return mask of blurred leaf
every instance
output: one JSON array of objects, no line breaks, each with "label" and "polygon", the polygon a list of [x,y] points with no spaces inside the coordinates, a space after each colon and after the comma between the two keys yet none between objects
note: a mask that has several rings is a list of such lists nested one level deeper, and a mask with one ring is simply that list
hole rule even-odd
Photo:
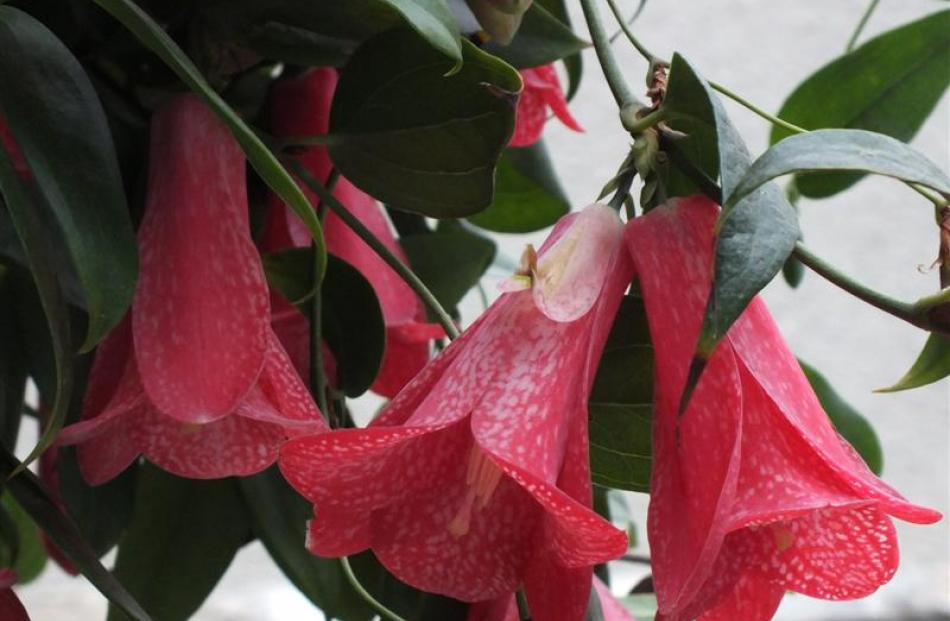
[{"label": "blurred leaf", "polygon": [[262,262],[269,285],[277,290],[294,305],[304,304],[313,294],[312,279],[312,270],[313,262],[311,248],[292,248],[285,250],[267,253],[262,256]]},{"label": "blurred leaf", "polygon": [[583,621],[606,621],[606,620],[597,590],[591,587],[588,604]]},{"label": "blurred leaf", "polygon": [[519,69],[545,65],[576,54],[588,46],[587,42],[577,37],[568,25],[564,23],[536,2],[525,12],[522,23],[514,39],[507,45],[500,45],[491,41],[485,46],[486,50]]},{"label": "blurred leaf", "polygon": [[198,69],[166,32],[144,11],[130,0],[93,0],[101,7],[119,21],[166,64],[194,92],[202,97],[209,106],[230,129],[251,165],[261,178],[285,203],[289,205],[307,226],[320,253],[321,276],[325,263],[326,251],[320,224],[315,212],[301,189],[259,137],[221,97],[208,83]]},{"label": "blurred leaf", "polygon": [[436,297],[440,304],[451,312],[470,289],[476,285],[491,264],[497,250],[492,240],[459,227],[452,227],[448,230],[440,226],[440,230],[432,233],[412,235],[400,238],[400,244],[405,252],[413,270]]},{"label": "blurred leaf", "polygon": [[[786,100],[778,114],[781,118],[807,129],[834,127],[863,129],[883,133],[904,142],[910,141],[933,110],[950,81],[950,11],[944,10],[877,36],[850,53],[845,54],[818,70],[799,85]],[[845,189],[860,179],[862,175],[848,174],[822,174],[796,179],[802,194],[812,198],[827,197]],[[788,131],[775,125],[771,135],[771,143],[776,143],[789,135]]]},{"label": "blurred leaf", "polygon": [[492,38],[502,45],[508,45],[519,30],[524,14],[531,6],[533,0],[466,0],[470,8],[481,26]]},{"label": "blurred leaf", "polygon": [[329,153],[341,173],[363,190],[391,206],[437,218],[462,217],[479,212],[491,203],[494,186],[494,170],[501,152],[514,127],[515,94],[522,88],[519,74],[507,64],[463,41],[463,67],[451,76],[444,75],[452,69],[452,62],[418,39],[413,32],[396,29],[373,38],[360,47],[342,71],[331,109]]},{"label": "blurred leaf", "polygon": [[255,51],[268,58],[302,66],[342,66],[357,47],[352,40],[334,37],[276,21],[269,21],[261,24],[254,25],[248,34],[248,45]]},{"label": "blurred leaf", "polygon": [[384,352],[386,333],[381,307],[372,286],[358,270],[342,260],[330,254],[326,274],[322,287],[322,309],[323,335],[335,358],[339,387],[350,397],[356,397],[368,390],[378,374]]},{"label": "blurred leaf", "polygon": [[22,416],[27,376],[27,366],[17,325],[14,305],[15,293],[11,285],[9,270],[0,262],[0,344],[0,419],[0,445],[10,450],[14,449]]},{"label": "blurred leaf", "polygon": [[254,532],[261,540],[276,563],[295,586],[329,617],[346,621],[370,621],[376,614],[350,586],[337,559],[319,558],[310,553],[305,546],[306,521],[313,518],[313,507],[287,484],[275,466],[254,476],[240,478],[239,482],[251,516]]},{"label": "blurred leaf", "polygon": [[655,594],[636,594],[626,596],[620,600],[626,609],[639,621],[652,621],[655,617],[658,611],[658,606]]},{"label": "blurred leaf", "polygon": [[[24,462],[26,466],[38,457],[55,439],[65,420],[71,396],[73,377],[73,356],[70,334],[70,318],[51,260],[54,250],[41,221],[37,204],[38,198],[17,174],[6,151],[0,147],[0,189],[24,251],[29,261],[33,279],[48,324],[56,370],[56,379],[53,399],[47,424],[37,443]],[[0,12],[9,7],[0,6]]]},{"label": "blurred leaf", "polygon": [[[759,189],[737,205],[728,219],[723,220],[717,241],[714,277],[698,348],[701,353],[709,354],[756,293],[760,290],[779,272],[800,234],[794,210],[776,185],[770,184]],[[729,198],[749,166],[750,158],[747,148],[728,118],[718,98],[703,78],[696,73],[685,59],[677,54],[672,61],[665,105],[674,116],[671,127],[690,136],[676,145],[697,167],[712,179],[720,178],[724,200]]]},{"label": "blurred leaf", "polygon": [[874,473],[880,475],[883,468],[883,458],[882,449],[876,433],[868,421],[836,392],[827,379],[814,368],[804,362],[798,361],[823,407],[837,430],[854,448]]},{"label": "blurred leaf", "polygon": [[400,582],[382,566],[370,551],[350,557],[351,565],[361,584],[378,600],[408,621],[442,621],[466,618],[468,605],[464,603],[445,597],[420,591]]},{"label": "blurred leaf", "polygon": [[124,315],[132,299],[137,273],[137,250],[115,151],[105,114],[94,89],[80,64],[63,44],[42,24],[15,8],[3,5],[0,9],[0,47],[7,52],[0,56],[0,84],[16,84],[16,88],[0,88],[0,108],[36,180],[36,184],[58,225],[82,282],[89,319],[88,331],[82,350],[90,350]]},{"label": "blurred leaf", "polygon": [[[567,71],[569,83],[567,88],[566,97],[568,101],[572,100],[579,88],[583,70],[582,54],[579,52],[563,59],[564,64]],[[566,26],[571,29],[571,19],[564,0],[536,0],[539,5],[543,7]]]},{"label": "blurred leaf", "polygon": [[38,529],[36,525],[11,494],[3,494],[0,505],[0,511],[4,510],[15,528],[15,536],[17,540],[15,561],[12,568],[17,574],[19,584],[23,584],[31,581],[38,577],[45,567],[47,560],[47,555]]},{"label": "blurred leaf", "polygon": [[152,621],[150,617],[109,571],[102,566],[93,550],[87,544],[73,521],[58,508],[55,501],[33,473],[26,469],[9,451],[0,446],[0,478],[6,479],[5,487],[35,522],[45,532],[52,542],[64,552],[81,572],[103,595],[137,621]]},{"label": "blurred leaf", "polygon": [[59,478],[59,494],[66,509],[77,525],[88,543],[100,557],[115,546],[131,522],[134,508],[137,467],[127,468],[115,478],[101,485],[89,486],[82,477],[79,470],[74,447],[57,447],[56,465]]},{"label": "blurred leaf", "polygon": [[603,353],[588,403],[591,472],[594,483],[612,488],[645,492],[649,491],[652,457],[651,433],[653,378],[653,351],[646,322],[645,310],[641,299],[627,295],[622,302]]},{"label": "blurred leaf", "polygon": [[[905,144],[888,136],[863,130],[841,129],[821,129],[787,138],[774,145],[750,165],[732,192],[723,192],[726,199],[723,217],[728,223],[729,214],[735,204],[754,192],[765,183],[777,177],[791,173],[844,170],[868,172],[891,177],[928,187],[950,197],[950,180],[943,170],[917,151]],[[795,182],[800,186],[802,179]]]},{"label": "blurred leaf", "polygon": [[889,387],[877,390],[876,392],[894,392],[921,387],[938,381],[950,375],[950,337],[937,333],[931,333],[928,338],[921,352],[909,371],[896,383]]},{"label": "blurred leaf", "polygon": [[570,204],[556,175],[543,140],[527,147],[505,149],[499,162],[496,174],[494,200],[486,210],[467,219],[472,223],[490,231],[506,233],[524,233],[536,231],[551,226],[562,216],[570,211]]},{"label": "blurred leaf", "polygon": [[[247,542],[250,535],[249,517],[235,479],[199,480],[178,478],[146,463],[142,466],[137,488],[133,521],[120,543],[114,573],[140,601],[152,611],[158,621],[185,621],[197,610],[225,572],[239,548]],[[118,621],[127,617],[110,605],[108,621]]]}]

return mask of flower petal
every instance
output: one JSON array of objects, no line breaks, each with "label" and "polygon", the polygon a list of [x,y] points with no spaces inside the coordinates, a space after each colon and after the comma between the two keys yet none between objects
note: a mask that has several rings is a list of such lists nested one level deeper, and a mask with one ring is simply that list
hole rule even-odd
[{"label": "flower petal", "polygon": [[746,621],[768,621],[772,619],[780,604],[785,591],[782,587],[772,584],[765,580],[746,574],[741,577],[735,587],[725,599],[720,601],[716,606],[699,617],[699,621],[735,621],[740,618]]},{"label": "flower petal", "polygon": [[244,157],[238,145],[222,122],[194,95],[180,95],[160,109],[153,118],[148,191],[145,214],[139,231],[140,275],[133,307],[133,327],[136,355],[142,383],[151,400],[163,413],[185,422],[203,423],[229,415],[255,382],[263,364],[267,341],[269,314],[268,292],[259,256],[249,237]]},{"label": "flower petal", "polygon": [[591,595],[593,571],[591,567],[583,567],[565,568],[558,563],[557,559],[543,553],[534,556],[529,563],[525,576],[525,592],[532,621],[561,621],[565,619],[584,619]]}]

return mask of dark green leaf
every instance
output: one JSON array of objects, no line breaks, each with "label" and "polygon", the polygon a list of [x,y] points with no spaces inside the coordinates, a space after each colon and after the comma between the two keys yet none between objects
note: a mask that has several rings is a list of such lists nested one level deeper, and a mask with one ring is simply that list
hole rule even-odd
[{"label": "dark green leaf", "polygon": [[607,487],[645,492],[649,491],[652,457],[651,434],[653,380],[653,352],[646,323],[645,309],[640,298],[628,296],[623,299],[602,356],[588,404],[589,416],[590,457],[593,482]]},{"label": "dark green leaf", "polygon": [[[753,296],[779,272],[800,234],[794,210],[777,186],[770,184],[762,187],[739,203],[722,226],[717,239],[714,279],[699,344],[699,351],[708,354],[744,309]],[[673,59],[665,105],[675,117],[670,126],[690,135],[676,146],[703,172],[711,178],[720,177],[723,199],[730,197],[749,166],[750,158],[747,148],[726,115],[721,103],[706,81],[694,71],[687,61],[677,54]]]},{"label": "dark green leaf", "polygon": [[279,22],[271,21],[253,26],[248,35],[248,46],[265,57],[303,66],[339,66],[345,63],[357,45],[352,40],[333,37]]},{"label": "dark green leaf", "polygon": [[[950,11],[944,10],[877,36],[852,52],[835,59],[802,82],[787,99],[778,114],[781,118],[807,129],[834,127],[862,129],[883,133],[905,142],[910,141],[934,108],[950,82]],[[821,175],[797,179],[802,195],[814,198],[827,197],[848,187],[859,179],[860,175],[848,174]],[[789,135],[788,131],[776,126],[771,134],[771,142],[775,143]]]},{"label": "dark green leaf", "polygon": [[504,45],[509,44],[521,25],[523,15],[532,4],[532,0],[465,0],[483,29],[495,40]]},{"label": "dark green leaf", "polygon": [[383,567],[372,553],[367,551],[350,558],[352,568],[360,583],[378,600],[405,619],[415,621],[442,621],[466,618],[467,604],[441,596],[417,590],[399,581]]},{"label": "dark green leaf", "polygon": [[25,156],[38,188],[58,225],[82,282],[89,319],[88,331],[83,350],[91,349],[124,315],[132,298],[137,274],[137,251],[114,147],[105,114],[93,87],[80,64],[63,44],[43,24],[9,5],[0,8],[0,48],[6,51],[0,58],[0,83],[17,87],[0,89],[0,108]]},{"label": "dark green leaf", "polygon": [[[25,464],[35,460],[55,439],[65,420],[71,396],[73,379],[73,355],[70,334],[70,316],[51,261],[54,251],[51,242],[41,221],[38,206],[38,198],[16,173],[9,156],[4,149],[0,148],[0,188],[13,223],[31,268],[32,275],[49,329],[56,370],[56,382],[50,414],[46,427],[36,445],[27,458]],[[0,6],[0,11],[8,7]]]},{"label": "dark green leaf", "polygon": [[[185,621],[198,609],[229,566],[238,549],[246,543],[250,535],[249,517],[235,479],[199,480],[178,478],[146,463],[141,470],[137,488],[133,521],[120,543],[114,571],[117,578],[161,621]],[[118,621],[127,617],[118,610],[110,606],[108,621]]]},{"label": "dark green leaf", "polygon": [[457,22],[453,14],[446,4],[446,0],[380,0],[381,4],[387,5],[399,12],[410,26],[427,40],[429,44],[457,61],[457,66],[463,62],[464,54],[461,44]]},{"label": "dark green leaf", "polygon": [[0,445],[10,450],[14,449],[19,429],[27,377],[27,367],[16,320],[14,290],[10,282],[10,273],[4,265],[0,262],[0,344],[0,419]]},{"label": "dark green leaf", "polygon": [[82,477],[79,470],[74,447],[62,447],[57,449],[56,465],[59,477],[59,493],[67,511],[74,520],[87,541],[97,554],[103,555],[115,546],[131,521],[133,515],[137,469],[133,467],[128,468],[115,478],[101,485],[89,486]]},{"label": "dark green leaf", "polygon": [[490,231],[508,233],[524,233],[536,231],[552,225],[570,210],[570,204],[558,180],[543,140],[528,147],[505,149],[499,162],[496,174],[496,187],[493,201],[486,210],[469,218],[470,222]]},{"label": "dark green leaf", "polygon": [[313,261],[311,248],[294,248],[265,254],[261,258],[269,285],[277,290],[292,303],[296,305],[304,303],[313,295],[312,277]]},{"label": "dark green leaf", "polygon": [[0,511],[5,511],[14,529],[17,540],[16,553],[12,569],[17,573],[18,583],[27,583],[37,578],[45,567],[47,560],[47,556],[39,531],[36,525],[11,494],[4,494],[0,506]]},{"label": "dark green leaf", "polygon": [[330,255],[325,278],[322,287],[323,309],[322,313],[323,335],[335,358],[339,386],[349,398],[359,396],[368,389],[375,379],[380,367],[385,347],[385,328],[382,312],[374,290],[371,285],[359,271],[342,260]]},{"label": "dark green leaf", "polygon": [[59,509],[55,501],[33,473],[26,469],[9,451],[0,446],[0,477],[7,479],[5,487],[57,547],[61,549],[99,591],[136,621],[152,621],[149,616],[117,580],[100,563],[96,555],[86,542],[73,521]]},{"label": "dark green leaf", "polygon": [[522,23],[515,38],[507,45],[500,45],[491,41],[486,45],[485,49],[519,69],[545,65],[576,54],[590,45],[575,35],[571,28],[542,7],[539,3],[535,2],[524,15]]},{"label": "dark green leaf", "polygon": [[855,449],[874,473],[880,476],[883,466],[883,454],[877,435],[867,420],[838,394],[824,376],[811,366],[803,362],[799,361],[802,368],[823,407],[837,430]]},{"label": "dark green leaf", "polygon": [[911,368],[897,383],[892,386],[878,390],[877,392],[893,392],[921,387],[936,382],[950,375],[950,337],[937,333],[931,333],[917,359],[913,364]]},{"label": "dark green leaf", "polygon": [[376,614],[350,586],[337,559],[318,558],[305,548],[305,522],[313,517],[313,507],[286,483],[275,467],[256,475],[239,479],[252,521],[254,532],[261,540],[274,560],[294,585],[329,617],[348,621],[370,621]]},{"label": "dark green leaf", "polygon": [[436,232],[407,236],[400,239],[400,243],[408,258],[412,269],[432,292],[442,306],[448,309],[454,309],[468,291],[475,286],[493,261],[496,249],[493,241],[457,226],[447,231],[443,228]]},{"label": "dark green leaf", "polygon": [[[570,101],[577,92],[581,81],[583,67],[582,54],[578,53],[563,59],[568,75],[569,82],[566,97]],[[571,28],[571,22],[569,13],[566,5],[565,0],[536,0],[537,3],[542,6],[562,23],[569,28]]]},{"label": "dark green leaf", "polygon": [[396,208],[441,218],[469,216],[490,205],[494,186],[494,171],[502,149],[513,131],[515,95],[521,88],[520,76],[509,65],[463,41],[464,65],[452,76],[446,76],[453,63],[424,43],[411,31],[397,30],[374,37],[359,48],[342,72],[334,98],[330,121],[330,155],[342,174],[368,193]]},{"label": "dark green leaf", "polygon": [[298,185],[259,137],[221,97],[210,85],[194,64],[164,30],[144,11],[131,0],[93,0],[101,7],[118,20],[167,65],[184,82],[197,94],[203,98],[209,106],[231,130],[251,165],[262,179],[283,201],[289,205],[308,227],[320,255],[321,276],[325,263],[326,251],[320,223],[309,201]]},{"label": "dark green leaf", "polygon": [[[774,178],[791,173],[805,173],[819,171],[862,171],[887,176],[928,187],[950,197],[950,180],[943,170],[917,151],[905,144],[888,136],[863,130],[841,129],[823,129],[786,138],[773,146],[752,163],[732,192],[723,192],[726,199],[726,218],[732,206]],[[801,179],[795,185],[801,186]]]}]

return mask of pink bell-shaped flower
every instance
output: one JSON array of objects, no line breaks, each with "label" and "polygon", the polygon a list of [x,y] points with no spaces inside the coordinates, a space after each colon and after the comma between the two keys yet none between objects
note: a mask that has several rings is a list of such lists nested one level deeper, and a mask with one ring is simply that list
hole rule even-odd
[{"label": "pink bell-shaped flower", "polygon": [[720,208],[703,197],[673,200],[628,224],[624,237],[637,271],[655,348],[654,459],[648,527],[660,616],[664,621],[727,621],[765,621],[772,618],[785,590],[832,600],[863,598],[891,579],[899,564],[896,534],[890,516],[921,524],[939,520],[939,513],[912,504],[872,474],[854,450],[836,432],[761,299],[754,299],[712,354],[682,416],[679,407],[706,306],[714,262],[714,226]]},{"label": "pink bell-shaped flower", "polygon": [[[288,481],[314,504],[315,516],[309,525],[307,547],[316,555],[336,557],[371,548],[383,564],[400,579],[418,588],[472,602],[504,598],[524,586],[536,621],[581,621],[588,601],[593,565],[621,555],[627,549],[627,537],[591,510],[586,403],[603,346],[631,272],[628,257],[620,249],[621,224],[615,213],[603,219],[603,206],[595,205],[561,220],[539,255],[539,264],[559,238],[570,238],[578,228],[592,234],[577,239],[575,253],[564,253],[562,272],[577,280],[558,285],[594,293],[588,312],[570,321],[555,321],[540,311],[530,290],[504,293],[462,336],[454,341],[394,398],[370,427],[291,439],[281,450],[280,467]],[[608,259],[593,262],[591,271],[568,269],[575,257],[588,257],[588,243]],[[612,236],[587,229],[590,219],[612,229]],[[587,288],[589,278],[600,284]]]},{"label": "pink bell-shaped flower", "polygon": [[579,132],[584,130],[571,114],[554,65],[551,64],[520,70],[524,86],[517,105],[515,129],[508,145],[512,147],[522,147],[531,145],[539,140],[550,111],[565,125],[571,129]]},{"label": "pink bell-shaped flower", "polygon": [[161,108],[153,118],[147,203],[139,231],[140,275],[130,314],[99,346],[84,401],[82,421],[62,430],[60,444],[77,444],[78,465],[90,484],[103,483],[119,473],[141,454],[171,473],[194,478],[211,478],[256,473],[275,461],[279,445],[289,436],[328,428],[271,327],[268,291],[261,262],[249,234],[244,157],[231,133],[195,95],[180,95]]},{"label": "pink bell-shaped flower", "polygon": [[[514,596],[507,596],[493,601],[477,603],[470,606],[467,621],[520,621],[519,613]],[[605,584],[596,575],[593,579],[593,587],[597,595],[604,621],[636,621],[631,613],[624,608],[613,596]]]}]

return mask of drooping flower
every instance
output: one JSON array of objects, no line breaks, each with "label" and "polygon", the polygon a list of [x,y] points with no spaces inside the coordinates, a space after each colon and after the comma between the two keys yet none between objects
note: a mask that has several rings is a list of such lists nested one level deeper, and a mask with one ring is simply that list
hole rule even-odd
[{"label": "drooping flower", "polygon": [[890,515],[914,523],[931,523],[941,518],[937,512],[911,504],[870,472],[858,454],[836,433],[761,299],[754,299],[711,356],[682,416],[677,413],[708,298],[714,254],[713,228],[719,209],[705,198],[675,199],[628,224],[624,236],[637,270],[655,347],[654,464],[648,525],[655,585],[663,621],[769,620],[787,589],[823,599],[852,599],[868,595],[891,578],[898,566],[897,541]]},{"label": "drooping flower", "polygon": [[[359,270],[372,286],[380,303],[386,328],[386,340],[384,357],[372,390],[386,397],[393,397],[429,360],[431,340],[445,335],[439,326],[427,323],[425,309],[418,297],[396,272],[392,269],[334,213],[328,211],[323,222],[327,250]],[[328,131],[331,99],[338,79],[333,68],[314,68],[304,74],[275,83],[270,97],[269,126],[276,136],[323,135]],[[334,195],[399,259],[407,263],[406,256],[396,240],[384,212],[378,202],[341,177],[334,188]],[[272,196],[262,246],[269,251],[310,245],[310,235],[300,219],[276,196]],[[325,182],[332,166],[325,147],[307,147],[296,156],[304,168],[318,181]],[[307,188],[302,186],[313,204],[317,202]],[[298,322],[307,320],[300,315]]]},{"label": "drooping flower", "polygon": [[[418,588],[472,602],[508,596],[523,584],[536,621],[573,621],[582,619],[591,587],[592,565],[621,555],[627,548],[626,536],[591,510],[586,403],[602,347],[631,274],[628,258],[620,250],[620,220],[601,218],[606,207],[596,205],[561,220],[549,240],[574,239],[578,251],[563,255],[564,262],[588,255],[581,248],[592,242],[610,261],[591,263],[592,270],[568,270],[576,282],[559,285],[593,293],[588,312],[572,321],[558,322],[539,311],[530,290],[506,293],[395,397],[370,427],[293,439],[281,449],[280,468],[289,482],[314,504],[315,516],[309,525],[307,548],[321,556],[349,555],[370,547],[392,574]],[[592,219],[612,229],[613,235],[575,236]],[[589,278],[601,284],[595,288],[578,286]]]},{"label": "drooping flower", "polygon": [[517,104],[515,129],[508,145],[512,147],[522,147],[532,145],[540,139],[545,124],[548,118],[549,110],[565,125],[571,129],[579,132],[584,130],[570,113],[556,70],[553,64],[519,70],[525,85]]},{"label": "drooping flower", "polygon": [[325,424],[270,325],[268,292],[260,260],[249,233],[243,154],[227,129],[196,96],[178,95],[153,117],[148,189],[145,213],[139,230],[140,276],[130,315],[101,343],[91,372],[81,421],[62,430],[60,443],[76,445],[81,472],[91,484],[103,483],[123,471],[140,453],[166,470],[185,477],[206,478],[251,474],[265,468],[275,461],[279,445],[290,435],[327,429]]},{"label": "drooping flower", "polygon": [[[480,602],[470,606],[467,621],[520,621],[519,613],[514,595],[487,602]],[[614,597],[610,592],[608,588],[596,575],[593,580],[593,587],[597,594],[604,621],[636,621],[631,613],[624,608]]]},{"label": "drooping flower", "polygon": [[16,573],[9,569],[0,569],[0,618],[4,621],[30,621],[29,615],[20,600],[12,589],[17,580]]}]

